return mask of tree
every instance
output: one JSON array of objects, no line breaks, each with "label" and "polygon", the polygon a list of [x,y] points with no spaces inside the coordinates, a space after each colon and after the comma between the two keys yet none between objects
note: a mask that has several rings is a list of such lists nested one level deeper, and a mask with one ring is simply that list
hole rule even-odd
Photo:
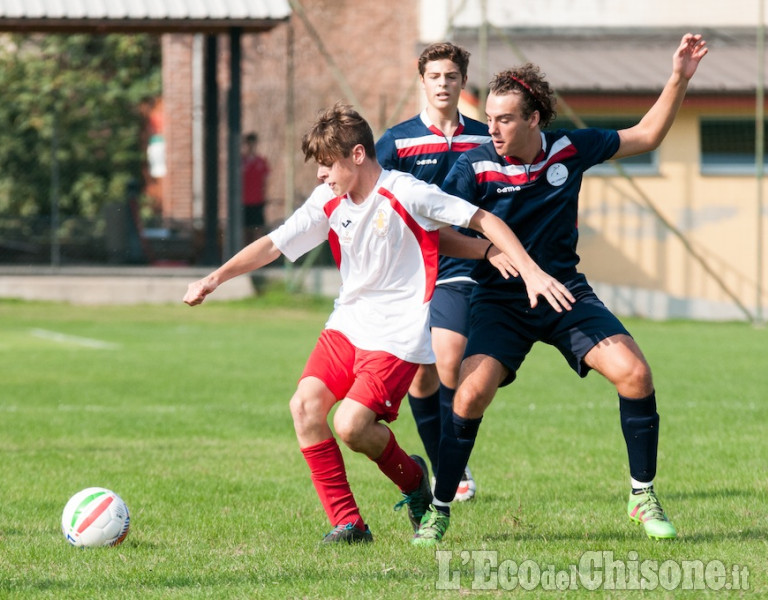
[{"label": "tree", "polygon": [[0,38],[0,85],[4,99],[0,106],[0,218],[38,217],[49,221],[52,212],[51,199],[52,161],[55,147],[59,177],[58,209],[64,220],[69,216],[95,217],[106,203],[124,200],[128,181],[141,179],[147,149],[142,142],[144,119],[141,114],[141,104],[161,93],[161,58],[159,38],[148,35],[13,35]]}]

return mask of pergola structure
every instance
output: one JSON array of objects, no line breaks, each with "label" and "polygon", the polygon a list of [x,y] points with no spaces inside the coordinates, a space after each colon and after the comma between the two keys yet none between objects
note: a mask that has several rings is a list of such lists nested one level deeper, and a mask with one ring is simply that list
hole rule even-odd
[{"label": "pergola structure", "polygon": [[241,132],[241,38],[243,33],[257,33],[267,31],[289,18],[291,13],[289,0],[152,0],[146,2],[127,0],[0,0],[0,32],[23,33],[61,33],[120,34],[143,33],[159,34],[174,33],[205,34],[204,55],[204,133],[203,137],[205,250],[203,259],[207,263],[216,263],[220,258],[218,254],[218,133],[217,34],[228,34],[230,43],[229,78],[231,82],[227,112],[227,204],[229,217],[227,221],[227,250],[230,255],[239,244],[242,233],[241,188],[239,152]]}]

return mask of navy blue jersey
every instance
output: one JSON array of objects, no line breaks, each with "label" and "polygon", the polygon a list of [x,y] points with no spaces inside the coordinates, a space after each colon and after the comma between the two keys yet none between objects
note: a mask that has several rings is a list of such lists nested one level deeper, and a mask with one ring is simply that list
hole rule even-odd
[{"label": "navy blue jersey", "polygon": [[[425,110],[418,115],[388,129],[376,143],[376,151],[378,160],[382,168],[407,172],[426,182],[441,185],[453,165],[461,154],[489,141],[490,138],[486,124],[459,114],[460,123],[452,138],[448,138],[432,123]],[[469,281],[476,261],[440,256],[439,267],[438,284],[450,281]],[[468,235],[477,236],[473,230],[457,229]]]},{"label": "navy blue jersey", "polygon": [[[491,143],[462,154],[444,182],[443,189],[449,193],[461,197],[498,216],[510,226],[534,261],[546,272],[563,282],[576,275],[578,228],[578,197],[584,172],[589,168],[606,160],[615,154],[619,146],[618,132],[612,130],[589,128],[582,130],[542,132],[542,150],[533,164],[525,164],[515,158],[499,156]],[[486,261],[479,261],[473,273],[474,279],[484,287],[515,288],[519,290],[523,284],[520,277],[504,280],[496,269]]]}]

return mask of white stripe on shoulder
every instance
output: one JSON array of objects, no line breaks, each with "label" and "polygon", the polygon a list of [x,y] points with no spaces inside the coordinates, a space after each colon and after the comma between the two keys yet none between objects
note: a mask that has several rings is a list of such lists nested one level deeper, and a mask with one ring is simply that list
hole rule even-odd
[{"label": "white stripe on shoulder", "polygon": [[541,161],[531,166],[531,172],[539,171],[548,166],[553,156],[564,149],[572,145],[572,141],[567,136],[563,136],[555,141],[549,150],[545,158]]},{"label": "white stripe on shoulder", "polygon": [[453,140],[454,143],[458,142],[465,143],[475,143],[479,145],[490,141],[490,136],[486,135],[472,135],[463,133],[459,135],[454,137]]},{"label": "white stripe on shoulder", "polygon": [[475,174],[494,172],[501,173],[508,176],[521,174],[525,173],[525,169],[523,165],[514,165],[516,164],[503,165],[497,162],[488,160],[474,162],[472,166]]},{"label": "white stripe on shoulder", "polygon": [[396,148],[401,149],[430,144],[445,143],[445,138],[432,134],[424,136],[412,138],[403,138],[395,140],[395,144]]}]

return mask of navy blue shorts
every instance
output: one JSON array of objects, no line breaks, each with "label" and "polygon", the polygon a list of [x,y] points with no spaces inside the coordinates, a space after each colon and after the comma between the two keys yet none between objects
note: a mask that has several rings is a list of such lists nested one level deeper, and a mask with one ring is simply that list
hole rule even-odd
[{"label": "navy blue shorts", "polygon": [[541,341],[556,347],[579,376],[585,377],[590,369],[583,362],[585,355],[597,344],[608,337],[619,334],[631,335],[621,323],[598,298],[582,274],[564,284],[576,299],[571,311],[556,312],[545,299],[539,298],[539,305],[531,310],[526,292],[520,291],[513,294],[476,288],[471,300],[471,328],[465,353],[465,357],[477,354],[489,355],[502,363],[510,372],[501,385],[505,386],[513,381],[521,364],[535,342]]},{"label": "navy blue shorts", "polygon": [[469,312],[470,306],[470,298],[476,283],[462,281],[460,282],[447,283],[436,286],[430,305],[430,327],[453,331],[467,337],[469,332],[470,324]]}]

